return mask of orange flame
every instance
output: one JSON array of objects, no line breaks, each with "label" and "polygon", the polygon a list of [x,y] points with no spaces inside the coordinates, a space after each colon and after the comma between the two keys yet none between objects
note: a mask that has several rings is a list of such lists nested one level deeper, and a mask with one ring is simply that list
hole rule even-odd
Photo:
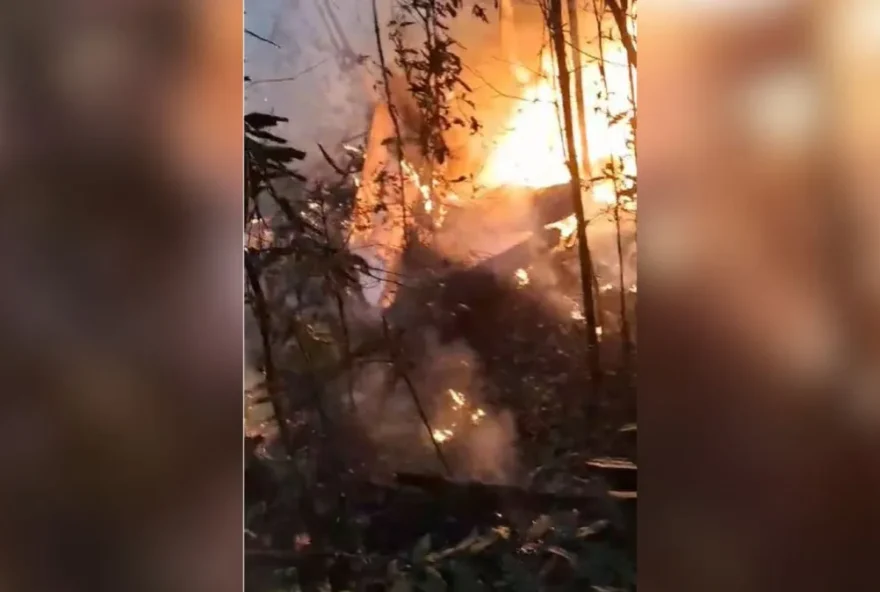
[{"label": "orange flame", "polygon": [[[469,405],[467,397],[462,393],[453,389],[447,389],[447,393],[451,400],[451,409],[458,415],[463,413],[472,425],[479,425],[487,415],[483,409]],[[458,422],[454,421],[446,427],[433,429],[432,434],[433,439],[438,443],[443,443],[453,439],[457,435]]]},{"label": "orange flame", "polygon": [[[506,185],[514,185],[538,188],[567,183],[570,179],[560,113],[557,108],[561,103],[561,94],[555,83],[554,65],[551,53],[545,50],[541,59],[541,72],[537,77],[521,66],[515,68],[515,76],[525,87],[521,97],[522,104],[509,119],[506,129],[491,152],[478,179],[481,185],[490,188]],[[632,109],[632,97],[626,53],[621,44],[605,40],[605,75],[608,88],[607,97],[597,61],[583,67],[583,85],[590,171],[586,171],[592,179],[606,176],[603,169],[610,162],[616,162],[618,179],[635,178],[635,160],[630,141],[631,131],[627,115]],[[595,203],[615,203],[615,184],[609,179],[593,182],[592,192]],[[581,145],[577,142],[577,159],[581,160]],[[575,120],[574,133],[578,138],[579,126]]]}]

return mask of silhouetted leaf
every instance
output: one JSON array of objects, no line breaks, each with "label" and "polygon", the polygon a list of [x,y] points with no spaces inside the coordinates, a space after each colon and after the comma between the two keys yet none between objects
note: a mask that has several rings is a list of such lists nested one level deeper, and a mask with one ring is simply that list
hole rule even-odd
[{"label": "silhouetted leaf", "polygon": [[256,129],[262,129],[275,126],[280,123],[288,122],[287,118],[260,112],[253,112],[245,115],[244,120],[246,125],[254,127]]},{"label": "silhouetted leaf", "polygon": [[417,543],[412,552],[413,563],[419,563],[423,561],[431,549],[431,537],[430,533],[423,536]]}]

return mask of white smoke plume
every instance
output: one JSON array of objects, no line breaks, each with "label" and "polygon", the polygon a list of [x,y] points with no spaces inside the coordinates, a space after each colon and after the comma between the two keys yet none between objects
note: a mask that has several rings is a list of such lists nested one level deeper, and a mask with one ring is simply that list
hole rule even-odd
[{"label": "white smoke plume", "polygon": [[[462,342],[441,345],[429,330],[423,352],[411,377],[421,404],[428,415],[429,423],[455,478],[496,483],[509,483],[516,479],[517,466],[516,429],[511,415],[507,410],[493,407],[484,400],[483,377],[477,359],[470,347]],[[388,366],[373,365],[366,368],[359,377],[355,398],[362,423],[382,452],[387,467],[395,471],[434,472],[442,470],[427,428],[421,419],[410,391],[403,381],[391,381],[392,371]]]},{"label": "white smoke plume", "polygon": [[[319,0],[299,1],[261,0],[246,3],[245,28],[270,42],[248,35],[245,42],[245,72],[252,82],[246,83],[246,109],[267,111],[291,119],[282,134],[293,144],[308,153],[303,169],[307,172],[325,172],[323,159],[316,147],[319,142],[329,149],[366,130],[371,109],[375,102],[374,84],[379,71],[369,65],[377,60],[371,3],[357,0]],[[390,0],[377,0],[380,24],[385,24],[390,17]],[[367,56],[366,65],[357,65],[358,56]]]}]

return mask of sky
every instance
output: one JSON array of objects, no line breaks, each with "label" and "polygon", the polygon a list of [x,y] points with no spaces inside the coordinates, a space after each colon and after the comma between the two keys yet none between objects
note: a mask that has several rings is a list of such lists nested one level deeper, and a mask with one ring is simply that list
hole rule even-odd
[{"label": "sky", "polygon": [[[249,0],[245,5],[246,29],[273,41],[279,48],[248,35],[245,39],[245,72],[255,82],[245,85],[246,110],[261,110],[289,118],[289,122],[281,132],[293,145],[308,152],[307,166],[321,161],[318,143],[330,151],[341,142],[366,130],[371,104],[370,83],[362,67],[345,73],[341,67],[326,14],[327,6],[332,11],[354,53],[360,55],[375,55],[375,43],[371,3],[363,0]],[[380,22],[386,22],[390,13],[388,0],[379,0]]]}]

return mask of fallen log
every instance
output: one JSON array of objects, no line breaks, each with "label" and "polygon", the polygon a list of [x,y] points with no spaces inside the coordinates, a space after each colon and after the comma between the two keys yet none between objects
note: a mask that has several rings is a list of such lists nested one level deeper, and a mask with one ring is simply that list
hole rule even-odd
[{"label": "fallen log", "polygon": [[594,481],[579,480],[580,491],[564,492],[535,491],[514,486],[469,482],[452,481],[436,475],[397,473],[396,482],[403,487],[416,488],[437,499],[443,500],[443,504],[453,510],[460,506],[496,514],[518,513],[533,514],[548,514],[561,511],[574,510],[585,516],[596,519],[607,519],[621,531],[627,530],[629,522],[619,502],[636,500],[635,492],[609,490],[599,478]]},{"label": "fallen log", "polygon": [[551,492],[530,490],[515,486],[466,481],[452,481],[438,475],[407,473],[398,473],[395,477],[396,482],[403,487],[414,487],[431,494],[439,496],[466,499],[473,503],[482,502],[488,504],[515,503],[532,507],[537,511],[542,511],[565,507],[578,508],[591,506],[603,498],[614,497],[612,492],[606,489],[598,482],[589,482],[582,480],[584,487],[580,492]]}]

